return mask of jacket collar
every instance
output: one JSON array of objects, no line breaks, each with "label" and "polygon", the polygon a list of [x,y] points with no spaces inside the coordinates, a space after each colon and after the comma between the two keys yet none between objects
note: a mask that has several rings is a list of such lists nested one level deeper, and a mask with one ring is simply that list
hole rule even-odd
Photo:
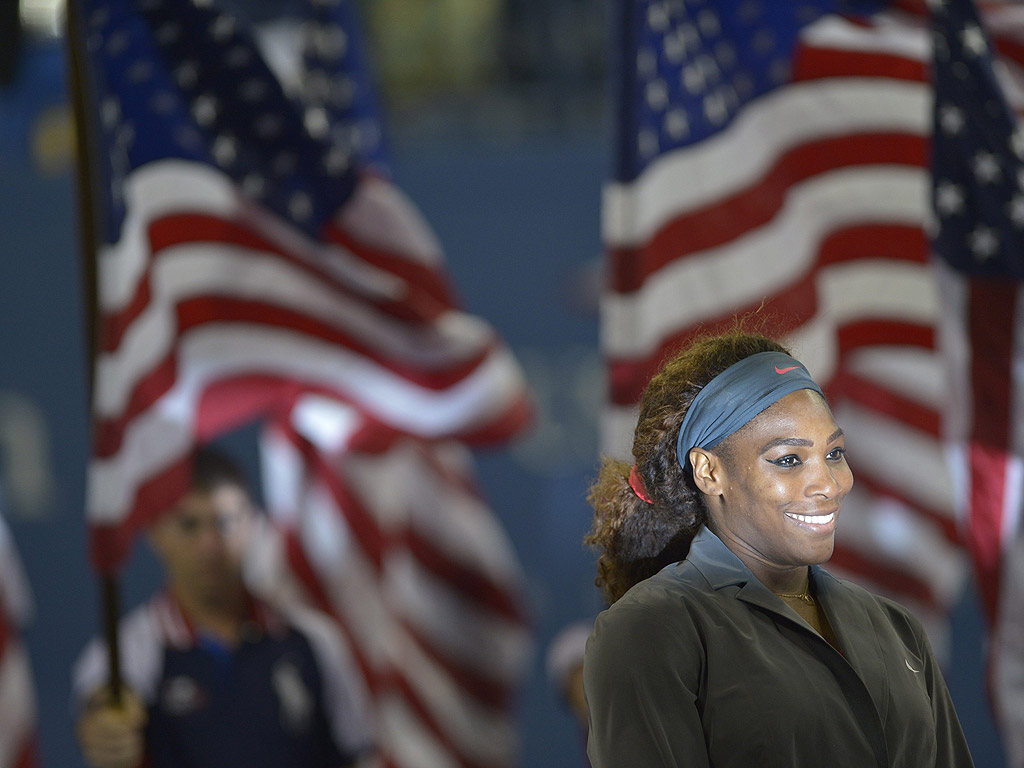
[{"label": "jacket collar", "polygon": [[[759,606],[789,619],[813,631],[805,621],[757,578],[737,556],[708,527],[702,527],[693,541],[687,559],[703,576],[715,591],[731,590],[736,598]],[[825,612],[845,654],[852,654],[851,661],[860,668],[871,668],[876,673],[881,652],[877,645],[877,638],[872,639],[870,646],[872,652],[859,659],[863,643],[855,642],[851,635],[860,627],[870,626],[870,618],[862,602],[856,599],[840,580],[818,565],[811,565],[809,569],[809,578],[814,588],[815,596]]]},{"label": "jacket collar", "polygon": [[757,581],[752,573],[732,551],[728,549],[722,540],[707,527],[703,526],[692,541],[687,559],[705,578],[713,589],[718,590],[727,586],[747,584],[750,580]]}]

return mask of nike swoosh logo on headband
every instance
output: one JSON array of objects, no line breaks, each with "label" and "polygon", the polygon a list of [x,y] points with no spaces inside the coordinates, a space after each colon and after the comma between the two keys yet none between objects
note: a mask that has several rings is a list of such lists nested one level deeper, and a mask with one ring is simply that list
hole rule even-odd
[{"label": "nike swoosh logo on headband", "polygon": [[775,369],[776,373],[780,374],[780,375],[788,372],[794,370],[800,366],[793,366],[782,369],[779,368],[778,365],[775,365]]}]

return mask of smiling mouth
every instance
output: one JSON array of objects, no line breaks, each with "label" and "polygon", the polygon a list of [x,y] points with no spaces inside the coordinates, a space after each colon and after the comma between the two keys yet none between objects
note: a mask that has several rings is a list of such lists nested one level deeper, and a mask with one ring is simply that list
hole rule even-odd
[{"label": "smiling mouth", "polygon": [[824,515],[802,515],[789,512],[785,512],[786,516],[803,523],[822,526],[827,525],[835,519],[834,511]]}]

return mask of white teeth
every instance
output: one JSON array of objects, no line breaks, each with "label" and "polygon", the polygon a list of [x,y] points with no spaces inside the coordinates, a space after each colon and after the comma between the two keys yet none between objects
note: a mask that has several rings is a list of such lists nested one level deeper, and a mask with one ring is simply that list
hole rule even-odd
[{"label": "white teeth", "polygon": [[809,515],[801,515],[793,513],[784,513],[788,516],[799,521],[819,525],[824,525],[829,523],[834,519],[835,513],[830,513],[826,515],[817,515],[813,516]]}]

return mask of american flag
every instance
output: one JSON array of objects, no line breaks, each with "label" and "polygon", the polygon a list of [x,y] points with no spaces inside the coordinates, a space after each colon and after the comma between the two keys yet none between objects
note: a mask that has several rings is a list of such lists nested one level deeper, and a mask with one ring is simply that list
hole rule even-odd
[{"label": "american flag", "polygon": [[[847,435],[855,481],[829,568],[906,604],[923,619],[940,654],[948,654],[948,610],[963,585],[967,565],[960,539],[954,477],[942,448],[954,397],[970,395],[970,389],[950,387],[944,341],[962,306],[951,303],[930,258],[932,87],[932,32],[924,3],[653,0],[618,3],[616,172],[606,189],[602,215],[610,278],[602,310],[602,343],[610,369],[611,399],[604,440],[608,452],[628,458],[637,400],[663,357],[699,332],[730,326],[735,315],[761,310],[826,390]],[[985,372],[1005,403],[1011,389],[1012,328],[1018,321],[1005,304],[983,302],[978,311],[994,313],[1007,334],[1001,347],[990,337],[961,342],[961,351],[992,349],[999,363]],[[1024,51],[1009,29],[1022,20],[1018,10],[1005,7],[991,9],[1009,53]],[[986,135],[990,106],[979,101],[962,105],[959,119]],[[978,160],[982,174],[1003,171],[1015,185],[1017,173],[993,158]],[[972,74],[960,77],[960,91],[980,100]],[[948,178],[936,187],[937,205],[952,199]],[[972,508],[971,531],[986,517],[985,504]],[[943,27],[935,32],[937,44],[963,33]],[[989,408],[989,392],[973,390],[980,410]],[[1002,476],[1019,502],[1019,477]],[[991,525],[984,545],[997,548]],[[1004,279],[998,292],[1016,296]],[[1001,533],[1013,530],[1004,516]],[[987,248],[982,231],[973,235]]]},{"label": "american flag", "polygon": [[933,245],[945,311],[939,325],[952,390],[945,431],[956,471],[957,506],[986,616],[993,633],[989,663],[990,690],[1011,766],[1024,766],[1024,645],[1024,554],[1021,550],[1021,507],[1024,488],[1024,418],[1019,395],[1024,379],[1020,366],[1024,264],[1024,132],[1018,113],[1024,102],[1024,8],[1002,3],[988,8],[983,20],[971,2],[949,0],[932,4],[935,33],[935,103],[933,129],[933,203],[936,215]]},{"label": "american flag", "polygon": [[[122,562],[134,532],[173,501],[185,486],[189,448],[259,415],[290,406],[298,391],[317,391],[353,405],[380,428],[431,439],[501,442],[523,425],[530,411],[519,367],[489,325],[457,308],[447,281],[440,246],[413,206],[378,169],[367,170],[368,147],[352,140],[367,135],[359,110],[345,111],[366,84],[359,76],[329,78],[322,67],[305,82],[314,89],[304,101],[288,95],[240,21],[210,4],[180,0],[83,0],[83,28],[100,150],[90,171],[98,182],[103,236],[97,257],[97,333],[93,395],[94,443],[89,473],[87,507],[93,534],[93,560],[106,571]],[[312,47],[316,60],[341,66],[349,49],[347,30],[324,23],[322,12],[348,3],[320,2]]]},{"label": "american flag", "polygon": [[9,530],[0,516],[0,768],[35,768],[38,764],[36,708],[35,690],[27,650],[19,634],[30,620],[33,609],[31,594]]},{"label": "american flag", "polygon": [[519,564],[496,518],[476,489],[467,444],[502,443],[529,420],[530,407],[521,369],[488,324],[460,310],[449,286],[440,247],[429,227],[390,179],[385,149],[350,1],[322,0],[309,5],[301,54],[272,70],[241,21],[207,3],[182,0],[86,0],[84,33],[103,148],[95,170],[103,182],[105,240],[97,255],[99,333],[94,390],[95,447],[89,474],[88,510],[96,565],[110,571],[122,561],[134,533],[173,502],[185,485],[190,447],[258,416],[268,424],[264,442],[266,499],[282,533],[253,570],[274,571],[274,589],[287,584],[337,618],[366,677],[378,718],[382,763],[393,768],[512,765],[515,759],[514,699],[529,651]]}]

